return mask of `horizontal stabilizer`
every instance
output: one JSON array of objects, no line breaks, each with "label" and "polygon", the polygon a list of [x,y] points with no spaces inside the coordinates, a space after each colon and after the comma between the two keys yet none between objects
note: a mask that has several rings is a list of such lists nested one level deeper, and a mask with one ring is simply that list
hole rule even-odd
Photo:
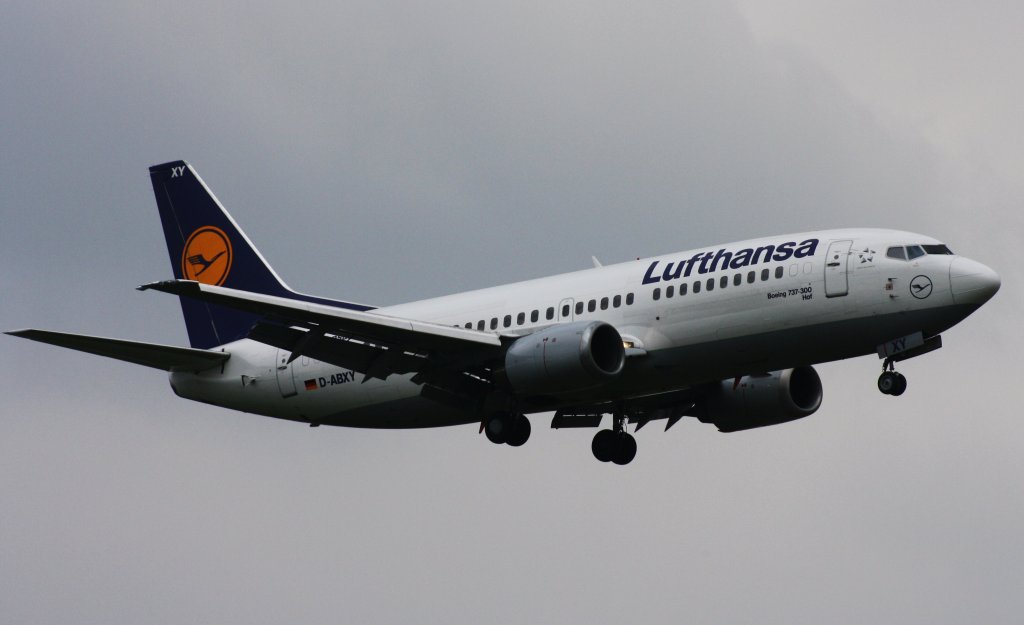
[{"label": "horizontal stabilizer", "polygon": [[230,354],[223,352],[179,347],[75,334],[29,329],[5,332],[10,335],[124,361],[167,371],[201,371],[221,364],[229,358]]}]

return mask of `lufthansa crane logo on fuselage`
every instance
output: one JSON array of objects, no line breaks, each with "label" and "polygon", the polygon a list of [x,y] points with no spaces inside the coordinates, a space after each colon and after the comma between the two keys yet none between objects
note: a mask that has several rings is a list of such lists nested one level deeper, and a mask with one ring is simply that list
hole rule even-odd
[{"label": "lufthansa crane logo on fuselage", "polygon": [[192,280],[211,285],[223,285],[230,271],[233,260],[232,246],[228,237],[221,229],[213,226],[204,226],[195,230],[186,241],[182,255],[182,274],[184,279]]},{"label": "lufthansa crane logo on fuselage", "polygon": [[922,275],[918,275],[910,282],[910,291],[913,296],[918,299],[925,299],[932,293],[933,287],[932,281],[926,276]]}]

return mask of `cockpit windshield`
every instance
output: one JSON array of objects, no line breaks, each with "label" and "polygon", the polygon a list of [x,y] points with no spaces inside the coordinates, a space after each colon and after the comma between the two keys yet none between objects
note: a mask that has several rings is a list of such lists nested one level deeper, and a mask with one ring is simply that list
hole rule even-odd
[{"label": "cockpit windshield", "polygon": [[926,255],[953,255],[953,253],[945,244],[923,244],[919,245],[895,246],[887,248],[886,257],[902,260],[911,260]]}]

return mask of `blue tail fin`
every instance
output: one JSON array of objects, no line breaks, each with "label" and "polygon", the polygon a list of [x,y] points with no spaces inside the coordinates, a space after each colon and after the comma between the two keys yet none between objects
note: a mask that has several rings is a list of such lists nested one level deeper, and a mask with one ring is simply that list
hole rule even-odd
[{"label": "blue tail fin", "polygon": [[[182,160],[150,167],[150,174],[175,278],[190,280],[247,291],[358,310],[368,310],[372,307],[302,295],[294,292],[283,283],[190,165]],[[180,298],[191,347],[207,349],[242,338],[260,318],[256,315],[187,298]]]}]

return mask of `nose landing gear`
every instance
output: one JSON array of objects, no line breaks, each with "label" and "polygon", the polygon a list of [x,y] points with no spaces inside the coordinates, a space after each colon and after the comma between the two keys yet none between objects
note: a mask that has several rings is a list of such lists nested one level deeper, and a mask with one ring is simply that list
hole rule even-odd
[{"label": "nose landing gear", "polygon": [[886,359],[883,364],[883,373],[879,376],[877,384],[879,391],[886,395],[899,396],[903,394],[907,388],[907,378],[894,370],[894,362],[890,359]]}]

